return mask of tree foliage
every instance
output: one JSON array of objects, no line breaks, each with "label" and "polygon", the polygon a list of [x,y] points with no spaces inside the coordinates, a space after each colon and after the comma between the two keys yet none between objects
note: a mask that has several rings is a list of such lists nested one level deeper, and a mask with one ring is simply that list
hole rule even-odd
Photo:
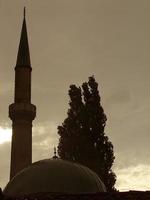
[{"label": "tree foliage", "polygon": [[105,185],[108,191],[114,190],[114,186],[116,179],[115,173],[111,170],[114,160],[113,146],[106,135],[105,136],[104,130],[106,123],[107,118],[101,105],[101,100],[98,89],[98,83],[96,82],[94,77],[89,77],[89,81],[82,84],[81,88],[75,85],[71,85],[69,91],[70,102],[69,103],[70,107],[68,110],[67,117],[61,126],[58,126],[58,133],[60,136],[58,148],[58,153],[61,158],[64,159],[77,162],[87,166],[97,173]]}]

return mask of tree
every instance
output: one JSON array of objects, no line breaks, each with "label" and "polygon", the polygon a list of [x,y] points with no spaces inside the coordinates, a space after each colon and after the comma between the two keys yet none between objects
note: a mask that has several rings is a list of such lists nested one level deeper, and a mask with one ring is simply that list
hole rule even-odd
[{"label": "tree", "polygon": [[113,146],[106,135],[105,136],[104,130],[106,123],[107,118],[101,105],[101,100],[98,89],[98,83],[96,82],[94,77],[89,77],[89,81],[82,84],[82,88],[78,87],[74,85],[71,85],[69,91],[70,102],[69,103],[70,107],[68,111],[68,115],[61,126],[58,126],[58,133],[60,136],[58,147],[58,153],[60,158],[68,160],[77,162],[87,166],[97,173],[105,185],[108,191],[112,191],[115,189],[114,186],[116,179],[115,173],[111,170],[114,160]]}]

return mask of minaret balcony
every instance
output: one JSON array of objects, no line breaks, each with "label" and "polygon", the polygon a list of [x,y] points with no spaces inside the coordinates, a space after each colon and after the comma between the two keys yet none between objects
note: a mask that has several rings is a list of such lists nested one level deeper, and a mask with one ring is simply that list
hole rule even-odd
[{"label": "minaret balcony", "polygon": [[32,104],[28,103],[14,103],[10,105],[9,108],[9,115],[10,119],[15,120],[21,120],[21,119],[29,121],[35,120],[34,119],[36,115],[36,106]]}]

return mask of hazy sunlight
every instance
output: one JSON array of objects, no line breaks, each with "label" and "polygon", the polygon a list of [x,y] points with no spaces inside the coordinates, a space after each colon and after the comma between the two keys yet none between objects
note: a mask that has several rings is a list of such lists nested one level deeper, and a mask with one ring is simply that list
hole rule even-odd
[{"label": "hazy sunlight", "polygon": [[0,127],[0,144],[2,144],[11,140],[11,137],[12,133],[11,129],[7,128]]}]

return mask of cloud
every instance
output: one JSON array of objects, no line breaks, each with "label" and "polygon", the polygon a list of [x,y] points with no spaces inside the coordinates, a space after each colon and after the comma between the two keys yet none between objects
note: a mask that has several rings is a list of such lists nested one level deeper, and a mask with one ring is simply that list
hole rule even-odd
[{"label": "cloud", "polygon": [[8,142],[6,143],[0,144],[0,187],[4,188],[3,187],[5,186],[9,179],[10,169],[10,142]]},{"label": "cloud", "polygon": [[4,144],[3,143],[11,141],[12,132],[10,128],[4,128],[0,127],[0,144]]},{"label": "cloud", "polygon": [[53,155],[53,150],[56,145],[57,148],[58,142],[57,125],[57,123],[53,121],[48,121],[50,122],[41,123],[34,127],[33,130],[33,161],[40,160],[40,159],[51,158]]},{"label": "cloud", "polygon": [[0,123],[0,187],[4,188],[3,187],[5,186],[9,179],[10,169],[10,156],[11,142],[10,144],[11,139],[11,135],[12,133],[10,128],[8,124],[5,120],[1,120]]},{"label": "cloud", "polygon": [[148,165],[138,164],[138,165],[126,167],[125,168],[116,170],[117,177],[117,181],[116,186],[120,191],[133,190],[150,190],[150,166]]}]

